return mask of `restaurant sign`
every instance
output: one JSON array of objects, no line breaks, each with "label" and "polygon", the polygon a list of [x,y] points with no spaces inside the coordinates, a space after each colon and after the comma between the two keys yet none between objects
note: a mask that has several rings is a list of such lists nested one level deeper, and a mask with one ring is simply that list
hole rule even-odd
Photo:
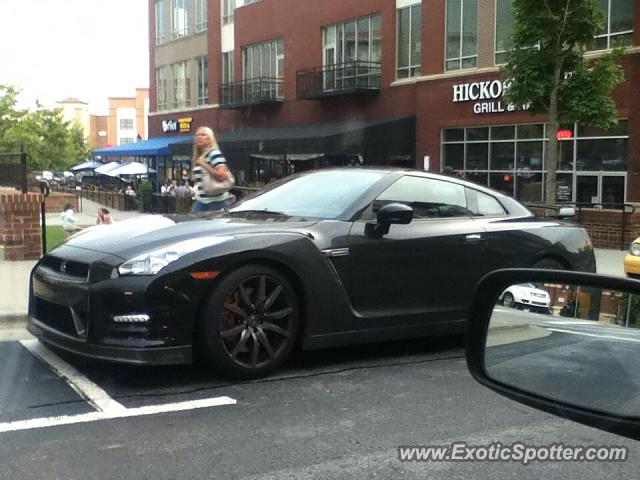
[{"label": "restaurant sign", "polygon": [[527,109],[527,106],[520,107],[509,103],[503,102],[502,98],[509,86],[509,81],[494,80],[453,85],[453,103],[466,102],[474,102],[472,111],[476,114],[487,114],[519,111]]},{"label": "restaurant sign", "polygon": [[175,132],[184,133],[190,133],[191,131],[192,117],[183,117],[185,118],[162,120],[162,128],[164,133],[177,133]]}]

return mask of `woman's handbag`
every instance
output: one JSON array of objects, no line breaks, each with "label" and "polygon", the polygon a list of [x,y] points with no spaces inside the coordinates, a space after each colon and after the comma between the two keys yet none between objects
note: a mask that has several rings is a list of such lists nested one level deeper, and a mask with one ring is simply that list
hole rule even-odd
[{"label": "woman's handbag", "polygon": [[204,193],[208,195],[215,196],[220,195],[229,191],[235,184],[235,179],[232,173],[229,171],[227,179],[223,181],[218,181],[211,175],[210,175],[206,170],[202,180]]}]

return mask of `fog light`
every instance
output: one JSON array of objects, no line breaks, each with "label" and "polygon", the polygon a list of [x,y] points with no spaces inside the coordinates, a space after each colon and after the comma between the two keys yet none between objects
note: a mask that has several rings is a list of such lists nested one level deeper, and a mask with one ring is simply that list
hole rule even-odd
[{"label": "fog light", "polygon": [[113,321],[117,323],[147,323],[150,319],[149,315],[143,314],[133,314],[131,315],[121,315],[112,317]]}]

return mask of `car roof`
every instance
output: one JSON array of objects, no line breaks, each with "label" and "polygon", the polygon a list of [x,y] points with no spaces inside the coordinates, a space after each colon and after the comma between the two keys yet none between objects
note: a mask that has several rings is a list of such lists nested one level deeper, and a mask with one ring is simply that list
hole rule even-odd
[{"label": "car roof", "polygon": [[409,168],[405,168],[378,166],[361,166],[359,167],[340,167],[317,170],[313,170],[302,172],[298,175],[307,175],[330,171],[352,171],[356,172],[361,171],[376,172],[384,174],[409,175],[436,179],[458,184],[466,187],[474,189],[498,198],[502,201],[507,203],[511,206],[516,205],[526,210],[526,208],[511,197],[500,192],[462,178],[454,176],[438,173]]}]

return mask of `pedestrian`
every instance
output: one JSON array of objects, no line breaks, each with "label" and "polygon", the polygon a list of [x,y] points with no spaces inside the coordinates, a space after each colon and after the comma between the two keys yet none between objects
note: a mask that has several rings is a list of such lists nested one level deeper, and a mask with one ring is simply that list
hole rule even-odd
[{"label": "pedestrian", "polygon": [[103,207],[97,209],[98,215],[96,223],[97,224],[113,224],[114,222],[112,218],[108,209]]},{"label": "pedestrian", "polygon": [[192,193],[187,181],[186,180],[176,188],[176,213],[188,213],[191,209],[191,201]]},{"label": "pedestrian", "polygon": [[192,208],[192,212],[213,211],[227,208],[235,202],[235,196],[228,192],[235,182],[234,178],[220,149],[213,131],[207,127],[199,127],[195,133],[191,175],[193,179],[196,200]]},{"label": "pedestrian", "polygon": [[75,215],[72,204],[67,203],[64,206],[63,212],[61,213],[60,217],[65,235],[67,238],[83,228],[78,225],[78,221]]}]

